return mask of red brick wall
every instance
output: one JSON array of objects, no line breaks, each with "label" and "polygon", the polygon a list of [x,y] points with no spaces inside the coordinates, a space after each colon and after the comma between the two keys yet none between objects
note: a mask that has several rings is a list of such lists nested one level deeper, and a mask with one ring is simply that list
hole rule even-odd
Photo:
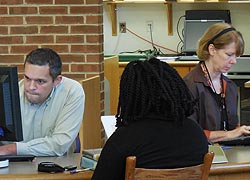
[{"label": "red brick wall", "polygon": [[21,76],[23,69],[23,64],[26,54],[37,47],[48,47],[54,49],[61,56],[63,63],[63,75],[74,78],[86,78],[96,75],[100,75],[102,83],[101,87],[102,91],[101,96],[103,101],[103,13],[102,0],[0,0],[0,65],[14,65],[18,66],[18,70]]},{"label": "red brick wall", "polygon": [[21,74],[23,70],[23,62],[27,53],[38,47],[48,47],[53,49],[58,52],[62,59],[63,63],[63,74],[75,78],[84,78],[99,74],[103,74],[103,39],[102,0],[0,0],[0,65],[17,65]]}]

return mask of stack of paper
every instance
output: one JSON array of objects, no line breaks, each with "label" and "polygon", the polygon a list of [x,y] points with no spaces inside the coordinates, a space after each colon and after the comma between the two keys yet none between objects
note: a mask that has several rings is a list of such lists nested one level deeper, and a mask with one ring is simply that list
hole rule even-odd
[{"label": "stack of paper", "polygon": [[105,133],[108,139],[111,136],[116,129],[116,119],[114,115],[109,115],[111,116],[101,116],[101,121],[104,128]]}]

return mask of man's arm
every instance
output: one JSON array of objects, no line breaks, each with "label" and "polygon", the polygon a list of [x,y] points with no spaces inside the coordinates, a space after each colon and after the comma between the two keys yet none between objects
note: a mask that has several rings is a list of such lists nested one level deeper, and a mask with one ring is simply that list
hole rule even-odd
[{"label": "man's arm", "polygon": [[16,151],[16,144],[15,143],[13,144],[9,144],[0,146],[0,155],[16,155],[17,154]]}]

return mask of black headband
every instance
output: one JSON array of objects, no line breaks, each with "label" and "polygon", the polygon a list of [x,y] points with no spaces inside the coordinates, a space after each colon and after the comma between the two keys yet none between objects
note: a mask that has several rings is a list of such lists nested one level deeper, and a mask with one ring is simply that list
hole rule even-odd
[{"label": "black headband", "polygon": [[207,44],[209,46],[210,44],[214,44],[213,43],[217,38],[226,33],[230,31],[236,31],[235,28],[231,28],[233,27],[229,28],[223,30],[214,36]]}]

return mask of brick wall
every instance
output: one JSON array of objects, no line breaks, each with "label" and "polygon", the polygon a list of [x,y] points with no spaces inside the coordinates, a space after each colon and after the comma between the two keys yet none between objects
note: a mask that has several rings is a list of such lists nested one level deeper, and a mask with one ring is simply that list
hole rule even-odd
[{"label": "brick wall", "polygon": [[102,0],[0,0],[0,65],[14,65],[18,66],[18,70],[21,78],[23,70],[23,64],[26,54],[37,47],[48,47],[54,49],[61,56],[63,63],[63,75],[73,78],[86,78],[96,75],[100,75],[102,83],[101,88],[102,108],[103,110],[103,25],[103,13]]}]

